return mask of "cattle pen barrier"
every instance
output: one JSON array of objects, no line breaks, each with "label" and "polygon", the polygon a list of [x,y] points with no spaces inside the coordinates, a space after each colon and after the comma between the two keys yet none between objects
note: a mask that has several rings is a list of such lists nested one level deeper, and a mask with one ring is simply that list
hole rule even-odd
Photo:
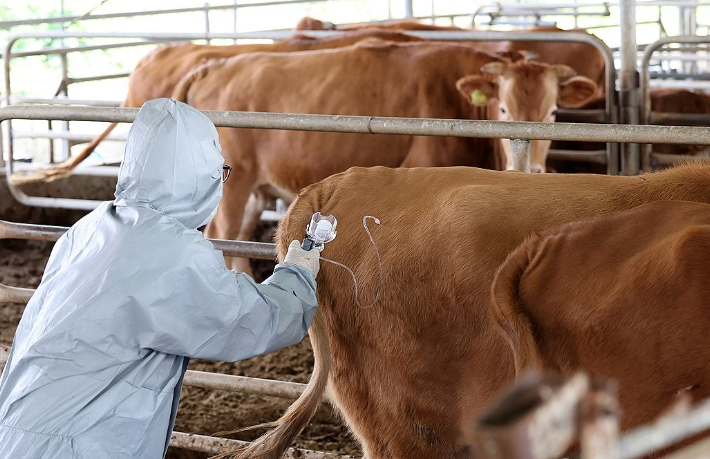
[{"label": "cattle pen barrier", "polygon": [[[72,103],[70,99],[44,99],[16,98],[12,97],[11,74],[11,60],[16,57],[58,54],[62,57],[61,61],[62,79],[57,93],[67,97],[69,84],[126,77],[127,73],[86,77],[69,77],[67,67],[67,54],[90,50],[157,44],[173,41],[226,39],[257,39],[280,40],[302,35],[317,37],[338,36],[346,31],[302,31],[274,31],[235,33],[171,33],[118,32],[86,33],[68,32],[22,33],[11,35],[5,48],[4,76],[5,86],[5,101],[8,106],[16,102],[37,103]],[[590,34],[569,31],[559,32],[532,31],[515,33],[514,41],[582,43],[592,46],[602,55],[605,65],[605,108],[592,110],[558,109],[558,119],[572,121],[618,123],[618,115],[614,93],[616,74],[612,50],[600,39]],[[144,40],[125,43],[47,49],[13,53],[12,48],[16,41],[29,38],[136,39]],[[549,157],[553,159],[581,161],[607,165],[608,174],[616,174],[619,169],[618,144],[608,143],[605,150],[591,151],[550,150]],[[510,33],[498,31],[425,31],[407,30],[406,34],[434,41],[502,41],[511,39]],[[10,122],[7,130],[9,151],[8,156],[13,156],[13,140],[16,135],[20,137],[39,137],[63,139],[64,156],[69,156],[69,140],[86,141],[86,135],[70,133],[67,119],[61,131],[42,133],[13,132]],[[111,134],[108,139],[123,140],[123,136]],[[53,146],[50,142],[50,163],[54,160]],[[117,101],[106,101],[103,105],[116,106]],[[69,208],[83,208],[70,206],[69,202],[65,202]],[[4,162],[0,156],[0,166]]]},{"label": "cattle pen barrier", "polygon": [[[237,128],[294,130],[351,133],[497,138],[511,139],[518,171],[529,171],[530,165],[529,152],[531,139],[567,140],[640,144],[651,143],[710,145],[710,128],[703,127],[573,123],[555,123],[416,118],[299,114],[224,111],[202,111],[216,126]],[[120,108],[29,105],[0,107],[0,122],[13,119],[130,122],[134,120],[139,110],[135,108]],[[27,205],[67,208],[67,199],[29,196],[8,179],[8,186],[11,193],[20,203]],[[71,208],[91,210],[101,202],[94,200],[72,200]],[[13,156],[8,155],[8,174],[14,174]]]}]

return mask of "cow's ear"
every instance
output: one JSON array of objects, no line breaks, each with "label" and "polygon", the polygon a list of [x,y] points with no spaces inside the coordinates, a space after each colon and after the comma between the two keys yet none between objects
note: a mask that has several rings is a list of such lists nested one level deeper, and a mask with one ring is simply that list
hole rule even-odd
[{"label": "cow's ear", "polygon": [[577,75],[577,71],[571,67],[566,65],[558,64],[552,66],[558,79],[558,81],[562,82]]},{"label": "cow's ear", "polygon": [[466,100],[473,105],[480,106],[485,106],[491,98],[492,99],[497,98],[498,92],[498,87],[497,83],[493,82],[486,78],[479,75],[471,75],[460,78],[456,83],[456,87]]},{"label": "cow's ear", "polygon": [[558,104],[559,108],[578,108],[582,106],[590,100],[596,95],[597,89],[596,83],[587,77],[579,76],[575,76],[561,83],[559,91]]},{"label": "cow's ear", "polygon": [[480,70],[481,72],[497,76],[502,75],[505,70],[506,64],[502,62],[489,62],[481,67]]}]

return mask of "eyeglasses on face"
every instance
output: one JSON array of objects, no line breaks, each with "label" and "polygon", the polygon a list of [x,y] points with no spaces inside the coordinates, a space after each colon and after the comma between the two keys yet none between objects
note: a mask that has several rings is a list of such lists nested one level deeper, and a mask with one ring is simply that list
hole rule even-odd
[{"label": "eyeglasses on face", "polygon": [[232,170],[231,166],[227,165],[223,165],[222,168],[222,177],[221,182],[224,183],[227,181],[230,175]]}]

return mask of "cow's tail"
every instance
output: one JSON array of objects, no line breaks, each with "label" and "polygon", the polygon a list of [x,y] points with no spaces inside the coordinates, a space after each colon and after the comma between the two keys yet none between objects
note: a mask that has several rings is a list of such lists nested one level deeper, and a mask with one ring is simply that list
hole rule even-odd
[{"label": "cow's tail", "polygon": [[521,280],[540,243],[539,236],[534,235],[513,251],[499,268],[495,276],[492,286],[492,304],[491,313],[494,323],[498,325],[503,335],[509,343],[512,349],[516,373],[516,377],[520,378],[527,369],[541,369],[542,360],[534,336],[532,326],[524,311],[524,305],[519,294],[519,289]]},{"label": "cow's tail", "polygon": [[[11,182],[16,185],[46,181],[50,181],[70,176],[73,170],[90,155],[96,148],[112,131],[116,127],[118,123],[111,123],[105,130],[90,142],[80,154],[69,158],[62,162],[43,169],[29,172],[25,171],[13,174],[10,178]],[[132,106],[128,99],[121,103],[121,107]]]},{"label": "cow's tail", "polygon": [[[323,314],[319,309],[310,326],[309,333],[315,361],[313,372],[304,392],[288,409],[280,419],[271,424],[274,429],[257,439],[232,457],[240,459],[275,459],[280,458],[296,437],[306,426],[323,400],[331,364],[331,349]],[[277,237],[278,259],[283,260],[290,241],[303,238],[306,227],[316,206],[308,203],[309,199],[318,199],[320,189],[312,190],[317,184],[304,190],[308,197],[299,196],[290,207],[289,211],[280,225]]]}]

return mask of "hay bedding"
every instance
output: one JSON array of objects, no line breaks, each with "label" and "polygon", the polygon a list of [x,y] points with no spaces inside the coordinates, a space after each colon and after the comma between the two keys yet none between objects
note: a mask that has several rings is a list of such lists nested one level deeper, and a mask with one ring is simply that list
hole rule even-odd
[{"label": "hay bedding", "polygon": [[[217,431],[228,430],[274,420],[291,404],[289,400],[272,397],[266,397],[209,390],[193,387],[183,387],[175,430],[208,435]],[[301,344],[267,355],[235,363],[195,360],[190,363],[189,369],[304,383],[308,381],[313,364],[310,344],[307,337]],[[0,283],[21,287],[36,287],[39,283],[53,244],[35,241],[0,241]],[[333,409],[323,404],[309,425],[296,442],[297,447],[356,455],[360,454],[359,448]],[[23,305],[13,304],[0,304],[0,343],[10,343],[22,313]],[[210,455],[171,448],[167,457],[171,459],[202,459]],[[257,280],[263,280],[273,269],[273,263],[257,261],[253,263]],[[260,240],[270,241],[273,233],[273,228],[263,224],[259,229]],[[235,434],[232,438],[250,440],[263,431]]]}]

